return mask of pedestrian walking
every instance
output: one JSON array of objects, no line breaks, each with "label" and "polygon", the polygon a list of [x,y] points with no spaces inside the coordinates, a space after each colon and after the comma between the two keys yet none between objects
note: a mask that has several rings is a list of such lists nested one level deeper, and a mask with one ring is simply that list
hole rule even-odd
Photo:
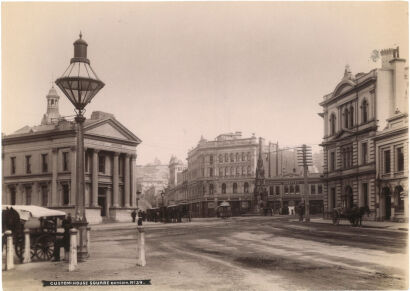
[{"label": "pedestrian walking", "polygon": [[135,211],[135,208],[131,214],[133,224],[134,223],[135,223],[136,218],[137,214],[136,209]]},{"label": "pedestrian walking", "polygon": [[61,247],[64,247],[65,254],[68,254],[70,247],[70,230],[73,226],[72,225],[72,218],[70,213],[69,213],[66,218],[64,218],[62,222],[62,227],[64,228],[64,232],[61,237],[61,235],[57,235],[54,247],[53,257],[54,257],[53,261],[60,261],[60,251]]}]

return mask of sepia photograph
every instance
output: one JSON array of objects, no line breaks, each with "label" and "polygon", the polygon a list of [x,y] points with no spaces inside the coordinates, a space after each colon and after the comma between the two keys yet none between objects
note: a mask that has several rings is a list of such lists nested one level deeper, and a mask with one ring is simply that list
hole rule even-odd
[{"label": "sepia photograph", "polygon": [[1,27],[2,271],[1,282],[3,290],[180,290],[184,291],[361,290],[409,290],[409,184],[408,90],[409,22],[408,1],[298,1],[219,1],[39,2],[1,1]]}]

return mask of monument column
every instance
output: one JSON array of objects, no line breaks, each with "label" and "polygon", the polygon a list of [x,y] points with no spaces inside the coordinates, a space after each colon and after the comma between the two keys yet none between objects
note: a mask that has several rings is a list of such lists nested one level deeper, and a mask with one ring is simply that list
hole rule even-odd
[{"label": "monument column", "polygon": [[98,171],[99,173],[98,164],[98,156],[99,150],[95,149],[93,151],[93,157],[92,162],[93,160],[92,167],[92,207],[98,207]]},{"label": "monument column", "polygon": [[130,206],[130,156],[131,155],[127,154],[125,156],[125,161],[124,180],[124,207],[129,208]]},{"label": "monument column", "polygon": [[119,172],[118,174],[119,168],[119,154],[118,152],[114,152],[113,167],[113,206],[114,208],[118,208],[119,206],[118,200],[119,190]]}]

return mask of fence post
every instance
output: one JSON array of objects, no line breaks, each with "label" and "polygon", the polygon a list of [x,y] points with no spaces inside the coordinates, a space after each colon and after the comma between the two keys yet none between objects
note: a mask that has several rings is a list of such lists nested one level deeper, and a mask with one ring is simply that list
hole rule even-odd
[{"label": "fence post", "polygon": [[142,226],[138,226],[137,228],[138,232],[138,246],[137,248],[138,252],[138,256],[137,265],[144,266],[146,265],[145,252],[145,234],[144,229]]},{"label": "fence post", "polygon": [[31,261],[31,256],[30,239],[30,230],[28,229],[24,229],[24,254],[23,263],[30,263]]},{"label": "fence post", "polygon": [[86,231],[87,235],[87,257],[91,256],[90,255],[90,249],[91,251],[90,244],[90,235],[91,227],[89,226],[87,226],[87,233]]},{"label": "fence post", "polygon": [[70,246],[69,261],[69,265],[68,269],[69,271],[73,271],[76,269],[77,263],[77,233],[78,233],[77,229],[73,228],[74,229],[70,229]]},{"label": "fence post", "polygon": [[14,249],[12,233],[10,230],[6,230],[8,231],[5,231],[6,239],[6,268],[4,269],[9,270],[14,269]]}]

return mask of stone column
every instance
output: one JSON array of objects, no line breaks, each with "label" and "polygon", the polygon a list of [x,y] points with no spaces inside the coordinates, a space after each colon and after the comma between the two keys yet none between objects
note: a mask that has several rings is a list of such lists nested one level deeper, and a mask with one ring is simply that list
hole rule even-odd
[{"label": "stone column", "polygon": [[76,147],[74,146],[72,147],[71,148],[71,155],[70,159],[71,167],[71,177],[70,196],[70,205],[76,205],[76,162]]},{"label": "stone column", "polygon": [[24,250],[23,263],[30,263],[31,261],[31,257],[30,240],[30,230],[28,229],[24,229]]},{"label": "stone column", "polygon": [[57,148],[53,148],[52,151],[52,178],[51,193],[50,198],[51,200],[49,204],[51,206],[58,206],[57,203],[57,178],[58,170],[57,165],[58,167],[58,160],[57,162],[58,156],[58,150]]},{"label": "stone column", "polygon": [[124,180],[124,207],[129,208],[130,206],[130,155],[128,154],[125,155],[125,159]]},{"label": "stone column", "polygon": [[132,155],[131,156],[130,174],[131,176],[131,207],[136,207],[136,177],[135,179],[136,155],[134,154]]},{"label": "stone column", "polygon": [[73,228],[74,229],[70,229],[70,244],[69,263],[68,269],[69,271],[73,271],[76,269],[77,265],[77,233],[78,233],[77,229]]},{"label": "stone column", "polygon": [[14,249],[12,232],[10,230],[6,230],[8,231],[5,231],[6,241],[6,264],[5,269],[8,270],[14,269]]},{"label": "stone column", "polygon": [[118,174],[119,166],[119,153],[115,152],[114,154],[113,165],[113,206],[114,208],[118,208],[119,207],[118,198],[119,200],[118,194],[119,196],[119,172]]},{"label": "stone column", "polygon": [[99,150],[95,149],[94,149],[93,153],[93,157],[92,162],[93,160],[92,167],[92,207],[98,207],[98,162],[98,156]]}]

